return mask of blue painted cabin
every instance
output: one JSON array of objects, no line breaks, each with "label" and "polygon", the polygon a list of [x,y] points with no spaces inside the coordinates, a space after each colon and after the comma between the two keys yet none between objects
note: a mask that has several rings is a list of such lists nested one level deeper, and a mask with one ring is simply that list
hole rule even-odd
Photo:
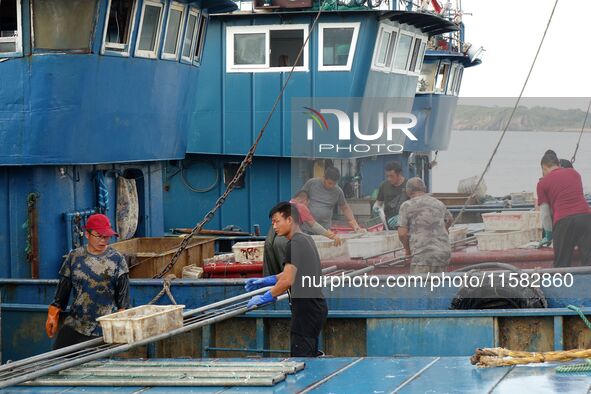
[{"label": "blue painted cabin", "polygon": [[76,212],[87,214],[98,208],[95,178],[100,171],[105,177],[105,185],[111,197],[106,207],[113,221],[115,210],[115,178],[120,175],[136,179],[140,198],[140,223],[136,236],[158,236],[164,233],[162,184],[165,161],[184,159],[187,148],[188,132],[196,123],[196,102],[201,99],[198,82],[209,13],[235,9],[234,3],[222,0],[206,1],[91,0],[74,3],[58,1],[3,0],[0,5],[0,259],[0,276],[8,278],[31,278],[31,269],[26,257],[29,233],[22,225],[27,225],[29,195],[37,194],[39,253],[39,278],[55,278],[62,258],[74,245],[71,219]]},{"label": "blue painted cabin", "polygon": [[[320,175],[323,161],[330,158],[347,180],[356,177],[362,179],[359,196],[369,196],[383,179],[383,165],[393,158],[400,160],[410,176],[408,161],[411,149],[395,155],[386,150],[356,153],[344,152],[317,152],[302,142],[307,119],[305,108],[341,108],[352,120],[351,110],[388,110],[387,105],[393,105],[398,113],[411,113],[429,36],[456,30],[457,26],[446,19],[432,14],[405,11],[363,10],[324,11],[306,43],[306,39],[316,16],[315,11],[279,9],[269,13],[241,12],[214,15],[210,20],[205,50],[208,55],[202,62],[200,73],[200,88],[207,100],[197,101],[197,124],[189,133],[186,162],[195,163],[184,168],[184,178],[170,179],[170,191],[164,195],[166,228],[191,226],[208,211],[225,187],[219,174],[223,168],[232,168],[246,153],[258,135],[277,99],[277,107],[258,146],[253,166],[246,175],[243,188],[235,190],[210,224],[211,228],[222,228],[233,223],[246,230],[259,223],[265,232],[268,225],[267,211],[278,201],[288,199],[310,177]],[[325,115],[327,131],[315,130],[314,140],[334,141],[334,131],[340,127],[335,116]],[[365,119],[360,121],[368,130],[376,125]],[[396,142],[405,144],[405,136],[399,131]],[[186,206],[191,206],[194,215],[187,215]],[[298,59],[298,51],[305,42],[304,50]],[[289,72],[295,61],[294,71],[290,78]],[[279,94],[289,78],[284,94]],[[429,143],[423,143],[420,148],[429,148]],[[422,132],[417,129],[417,135],[422,139]],[[377,142],[387,142],[382,137]]]}]

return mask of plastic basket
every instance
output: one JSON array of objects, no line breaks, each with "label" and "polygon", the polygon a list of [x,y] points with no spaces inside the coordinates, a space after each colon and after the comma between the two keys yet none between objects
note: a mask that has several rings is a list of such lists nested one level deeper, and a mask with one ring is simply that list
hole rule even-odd
[{"label": "plastic basket", "polygon": [[182,311],[185,305],[144,305],[97,318],[103,331],[103,340],[107,343],[131,343],[179,328],[183,327],[183,320]]}]

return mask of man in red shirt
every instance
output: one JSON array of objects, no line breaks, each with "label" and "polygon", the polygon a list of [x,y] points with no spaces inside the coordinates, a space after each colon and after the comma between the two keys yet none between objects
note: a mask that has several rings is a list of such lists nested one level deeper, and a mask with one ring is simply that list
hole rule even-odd
[{"label": "man in red shirt", "polygon": [[582,265],[591,265],[591,211],[585,198],[580,174],[572,168],[561,168],[559,161],[555,153],[547,151],[542,158],[541,163],[543,175],[537,186],[537,193],[542,215],[542,221],[547,223],[551,212],[553,216],[551,230],[545,224],[546,235],[545,240],[550,241],[553,237],[554,257],[554,267],[561,267],[570,266],[574,247],[578,245]]}]

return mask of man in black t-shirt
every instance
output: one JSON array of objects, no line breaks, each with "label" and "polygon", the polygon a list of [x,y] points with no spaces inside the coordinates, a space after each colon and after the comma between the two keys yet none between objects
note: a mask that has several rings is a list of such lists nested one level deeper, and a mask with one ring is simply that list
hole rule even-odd
[{"label": "man in black t-shirt", "polygon": [[319,283],[322,275],[319,255],[313,239],[300,231],[300,217],[296,207],[288,202],[281,202],[272,209],[269,216],[272,220],[273,227],[277,234],[284,236],[288,239],[286,254],[283,264],[283,271],[279,274],[257,279],[248,279],[245,286],[247,291],[251,291],[267,286],[274,286],[262,295],[254,296],[248,303],[249,308],[262,305],[276,301],[277,297],[286,291],[290,291],[290,303],[292,316],[291,323],[291,357],[315,357],[321,354],[318,350],[318,337],[326,320],[328,310],[326,302],[320,288],[310,284]]},{"label": "man in black t-shirt", "polygon": [[385,174],[386,180],[380,184],[376,201],[373,207],[374,212],[381,215],[384,215],[389,229],[394,231],[398,225],[398,218],[400,206],[408,199],[406,192],[406,180],[403,174],[402,168],[399,162],[395,161],[391,161],[386,164],[385,169]]}]

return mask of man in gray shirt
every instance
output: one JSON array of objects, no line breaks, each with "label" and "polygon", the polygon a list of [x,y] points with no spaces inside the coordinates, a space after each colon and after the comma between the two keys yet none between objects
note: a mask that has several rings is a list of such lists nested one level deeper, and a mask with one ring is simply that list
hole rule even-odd
[{"label": "man in gray shirt", "polygon": [[338,169],[334,167],[326,167],[323,178],[313,178],[308,180],[304,185],[302,189],[308,193],[309,197],[309,205],[308,207],[318,224],[326,229],[330,229],[332,222],[332,217],[334,208],[337,204],[345,216],[349,224],[355,232],[362,231],[356,220],[350,207],[345,199],[344,193],[337,183],[340,178],[340,174]]}]

